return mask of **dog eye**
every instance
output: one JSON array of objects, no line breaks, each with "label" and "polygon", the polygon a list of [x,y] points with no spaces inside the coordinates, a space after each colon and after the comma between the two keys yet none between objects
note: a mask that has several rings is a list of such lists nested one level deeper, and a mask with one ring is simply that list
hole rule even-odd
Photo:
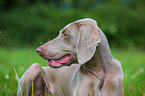
[{"label": "dog eye", "polygon": [[63,38],[69,37],[69,34],[65,33],[61,34],[63,35]]},{"label": "dog eye", "polygon": [[66,37],[67,36],[69,36],[69,35],[65,33],[66,34],[62,34]]}]

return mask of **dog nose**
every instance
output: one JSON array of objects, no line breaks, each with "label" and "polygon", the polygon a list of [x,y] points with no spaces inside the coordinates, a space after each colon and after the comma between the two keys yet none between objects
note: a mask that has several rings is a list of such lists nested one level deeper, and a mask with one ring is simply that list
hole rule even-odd
[{"label": "dog nose", "polygon": [[39,55],[41,55],[43,51],[43,48],[42,47],[38,47],[36,50]]}]

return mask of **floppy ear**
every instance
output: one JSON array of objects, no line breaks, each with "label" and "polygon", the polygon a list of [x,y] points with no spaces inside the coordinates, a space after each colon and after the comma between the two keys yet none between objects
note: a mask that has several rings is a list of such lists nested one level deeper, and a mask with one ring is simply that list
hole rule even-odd
[{"label": "floppy ear", "polygon": [[77,45],[76,49],[77,59],[79,64],[83,64],[90,60],[93,56],[96,50],[96,46],[99,45],[97,44],[101,42],[101,39],[99,31],[96,26],[93,25],[88,23],[81,23],[83,24],[79,24],[79,33]]}]

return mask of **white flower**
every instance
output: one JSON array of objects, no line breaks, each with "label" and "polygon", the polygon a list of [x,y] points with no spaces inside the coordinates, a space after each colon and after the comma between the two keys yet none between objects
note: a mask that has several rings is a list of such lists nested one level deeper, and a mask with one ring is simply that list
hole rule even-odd
[{"label": "white flower", "polygon": [[124,75],[126,79],[128,75],[128,74],[126,72]]},{"label": "white flower", "polygon": [[134,73],[131,77],[132,79],[133,77],[133,79],[137,77],[136,73],[135,75]]},{"label": "white flower", "polygon": [[5,79],[9,79],[10,77],[7,73],[5,76]]},{"label": "white flower", "polygon": [[139,71],[140,73],[144,72],[144,68],[140,68]]}]

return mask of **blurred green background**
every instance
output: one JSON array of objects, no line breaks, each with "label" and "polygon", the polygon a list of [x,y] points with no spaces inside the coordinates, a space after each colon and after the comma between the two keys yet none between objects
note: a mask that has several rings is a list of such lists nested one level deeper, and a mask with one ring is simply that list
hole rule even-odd
[{"label": "blurred green background", "polygon": [[79,19],[86,18],[91,18],[96,20],[98,24],[98,25],[103,31],[106,35],[111,46],[115,46],[124,48],[127,47],[136,47],[140,49],[144,49],[145,47],[145,0],[0,0],[0,44],[1,46],[10,47],[23,47],[30,46],[34,47],[38,46],[48,40],[50,40],[58,35],[58,31],[63,28],[63,27],[69,23]]},{"label": "blurred green background", "polygon": [[48,41],[56,37],[59,33],[62,28],[69,23],[79,19],[87,18],[91,18],[97,21],[98,25],[102,30],[105,34],[109,42],[112,51],[112,55],[120,61],[121,61],[125,78],[124,81],[124,86],[125,96],[145,96],[145,49],[145,4],[145,0],[0,0],[0,89],[1,87],[0,94],[2,96],[16,96],[17,86],[17,79],[14,71],[12,68],[13,65],[17,72],[19,77],[21,77],[28,67],[32,66],[32,63],[37,62],[44,66],[48,66],[47,61],[38,56],[35,50],[39,46]]}]

